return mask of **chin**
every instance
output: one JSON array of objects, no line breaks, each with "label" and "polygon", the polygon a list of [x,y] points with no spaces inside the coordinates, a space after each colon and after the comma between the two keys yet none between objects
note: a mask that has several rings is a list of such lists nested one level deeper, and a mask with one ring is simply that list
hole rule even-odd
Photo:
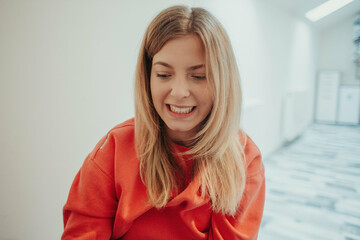
[{"label": "chin", "polygon": [[176,132],[182,133],[191,132],[195,129],[195,126],[173,126],[175,125],[171,126],[171,125],[167,128],[169,128],[169,130]]},{"label": "chin", "polygon": [[170,130],[171,134],[176,135],[178,134],[179,136],[182,135],[186,135],[190,138],[194,136],[196,133],[196,125],[190,124],[192,125],[184,125],[184,123],[174,124],[168,124],[165,122],[166,125],[169,132]]}]

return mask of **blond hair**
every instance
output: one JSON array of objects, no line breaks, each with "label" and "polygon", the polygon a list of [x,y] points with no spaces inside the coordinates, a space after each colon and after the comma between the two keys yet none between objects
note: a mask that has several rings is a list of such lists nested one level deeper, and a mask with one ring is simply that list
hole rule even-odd
[{"label": "blond hair", "polygon": [[157,113],[152,102],[150,87],[150,76],[153,57],[162,47],[165,43],[171,39],[191,34],[199,36],[204,45],[206,57],[206,75],[214,100],[211,111],[203,123],[200,130],[192,140],[192,147],[187,153],[193,156],[194,163],[192,171],[192,176],[198,175],[201,186],[201,192],[203,197],[208,194],[214,211],[230,215],[234,215],[239,206],[245,186],[245,171],[244,142],[240,145],[239,132],[239,126],[241,107],[241,93],[238,69],[229,38],[221,25],[216,18],[207,11],[201,8],[190,8],[183,6],[175,6],[166,9],[159,13],[148,26],[141,46],[137,64],[135,86],[135,132],[136,148],[140,161],[140,170],[142,179],[147,188],[148,198],[151,204],[158,208],[165,207],[172,191],[180,188],[182,182],[178,178],[181,168],[174,157],[174,153],[160,117]]}]

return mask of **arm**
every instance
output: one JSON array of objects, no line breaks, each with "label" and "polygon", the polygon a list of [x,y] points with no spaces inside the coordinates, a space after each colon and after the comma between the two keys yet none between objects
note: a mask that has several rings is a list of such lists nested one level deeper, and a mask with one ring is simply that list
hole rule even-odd
[{"label": "arm", "polygon": [[[236,240],[256,240],[261,222],[263,212],[265,195],[265,188],[264,167],[261,158],[261,154],[255,145],[248,148],[245,152],[248,164],[246,185],[243,197],[241,201],[239,209],[235,217],[226,216],[220,213],[213,213],[211,220],[211,227],[209,233],[209,239],[214,240]],[[248,138],[249,144],[253,144],[251,140]]]},{"label": "arm", "polygon": [[64,226],[64,230],[61,240],[86,240],[95,239],[99,240],[106,239],[110,239],[112,232],[112,228],[117,205],[117,199],[114,186],[114,182],[111,175],[101,167],[95,159],[105,157],[101,152],[98,157],[96,154],[100,144],[98,144],[94,151],[87,157],[83,165],[73,181],[68,198],[63,210]]}]

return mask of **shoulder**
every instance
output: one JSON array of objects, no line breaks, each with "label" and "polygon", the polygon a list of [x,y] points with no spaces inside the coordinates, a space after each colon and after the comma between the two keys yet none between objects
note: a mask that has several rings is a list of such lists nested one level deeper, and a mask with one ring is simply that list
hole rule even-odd
[{"label": "shoulder", "polygon": [[133,118],[117,125],[110,129],[106,135],[102,137],[93,150],[89,155],[90,159],[97,165],[105,172],[110,175],[113,175],[113,171],[114,163],[116,156],[123,155],[123,153],[135,153],[135,142],[134,131],[135,127],[134,120]]},{"label": "shoulder", "polygon": [[109,134],[116,135],[125,135],[129,134],[130,135],[134,134],[135,122],[134,118],[132,118],[130,119],[125,121],[125,122],[118,124],[111,129],[108,133],[109,136]]},{"label": "shoulder", "polygon": [[258,175],[260,173],[264,171],[264,165],[263,167],[262,157],[261,153],[259,149],[252,139],[246,134],[246,133],[243,132],[239,133],[240,139],[240,141],[243,147],[246,164],[247,170],[247,177],[250,177],[254,175]]},{"label": "shoulder", "polygon": [[118,124],[108,131],[108,133],[100,140],[95,148],[95,149],[99,150],[103,149],[106,145],[110,145],[115,142],[126,143],[130,143],[135,140],[134,139],[134,135],[135,123],[134,118],[132,118],[122,123]]}]

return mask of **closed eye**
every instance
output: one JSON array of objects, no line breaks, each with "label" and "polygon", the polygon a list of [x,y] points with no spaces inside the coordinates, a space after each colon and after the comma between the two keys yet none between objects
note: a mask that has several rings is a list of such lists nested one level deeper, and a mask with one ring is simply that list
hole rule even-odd
[{"label": "closed eye", "polygon": [[206,76],[204,75],[192,75],[192,79],[193,78],[197,80],[205,80],[206,78]]},{"label": "closed eye", "polygon": [[171,76],[170,74],[159,74],[158,72],[157,77],[162,78],[167,78]]}]

